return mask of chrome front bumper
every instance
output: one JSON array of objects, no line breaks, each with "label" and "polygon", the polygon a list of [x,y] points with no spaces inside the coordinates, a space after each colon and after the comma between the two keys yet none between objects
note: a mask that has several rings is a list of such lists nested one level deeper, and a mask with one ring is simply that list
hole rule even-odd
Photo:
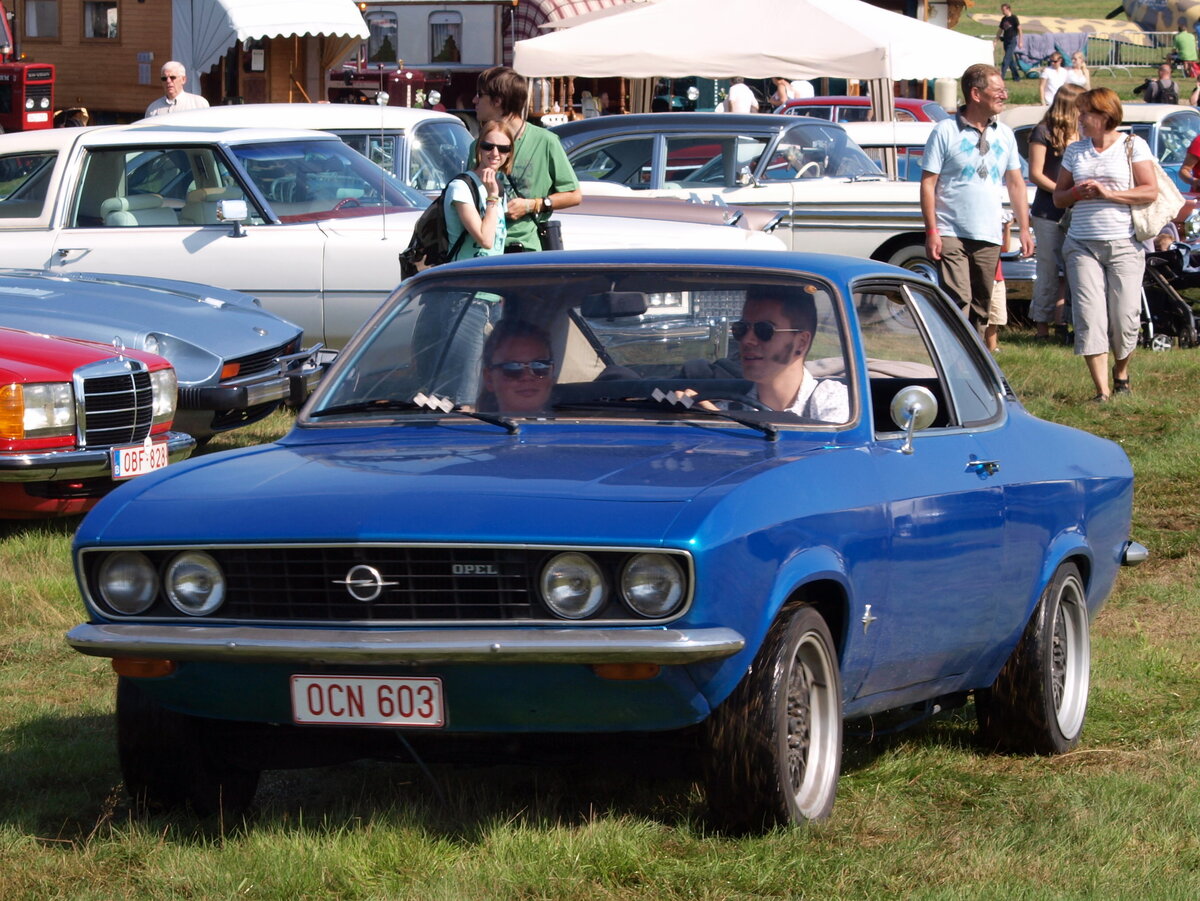
[{"label": "chrome front bumper", "polygon": [[[0,481],[32,482],[69,480],[112,476],[111,448],[107,448],[38,452],[0,456]],[[167,432],[169,462],[174,463],[187,458],[195,447],[196,441],[192,436],[181,432]]]},{"label": "chrome front bumper", "polygon": [[519,663],[648,663],[679,665],[730,657],[745,648],[745,638],[728,628],[672,629],[574,629],[354,630],[211,626],[103,623],[78,625],[66,634],[67,643],[83,654],[105,657],[143,657],[184,661],[284,663],[302,665],[367,665]]},{"label": "chrome front bumper", "polygon": [[320,380],[325,370],[324,366],[310,361],[320,348],[320,344],[310,350],[280,358],[280,369],[226,380],[212,387],[193,387],[181,386],[179,390],[179,409],[214,410],[218,411],[247,409],[267,403],[284,400],[296,406],[300,405]]}]

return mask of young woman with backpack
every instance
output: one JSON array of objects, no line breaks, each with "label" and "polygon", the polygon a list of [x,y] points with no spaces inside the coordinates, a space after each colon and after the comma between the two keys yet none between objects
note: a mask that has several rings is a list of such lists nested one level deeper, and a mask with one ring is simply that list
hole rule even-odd
[{"label": "young woman with backpack", "polygon": [[506,203],[498,172],[511,173],[515,137],[508,123],[498,118],[481,122],[474,160],[475,167],[452,180],[447,187],[444,207],[447,235],[451,248],[466,233],[453,260],[503,253],[507,230],[504,214]]}]

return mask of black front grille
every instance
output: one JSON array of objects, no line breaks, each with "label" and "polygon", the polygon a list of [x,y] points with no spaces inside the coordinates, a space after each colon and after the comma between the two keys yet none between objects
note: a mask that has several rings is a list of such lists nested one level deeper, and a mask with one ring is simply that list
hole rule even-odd
[{"label": "black front grille", "polygon": [[153,420],[153,394],[149,372],[139,364],[127,360],[115,366],[106,366],[94,374],[84,371],[82,383],[84,412],[82,427],[84,443],[87,447],[108,447],[141,442],[149,435]]},{"label": "black front grille", "polygon": [[[236,619],[347,621],[480,620],[530,619],[536,613],[529,594],[529,554],[521,549],[489,548],[387,547],[313,547],[305,548],[226,549],[212,551],[227,576],[228,598],[219,615]],[[361,568],[370,566],[384,583],[376,599],[357,600],[345,582],[355,576],[370,581],[374,575]],[[370,594],[370,586],[357,588],[360,598]]]},{"label": "black front grille", "polygon": [[239,365],[238,377],[253,375],[278,369],[278,359],[291,352],[289,345],[284,345],[247,355],[230,361]]}]

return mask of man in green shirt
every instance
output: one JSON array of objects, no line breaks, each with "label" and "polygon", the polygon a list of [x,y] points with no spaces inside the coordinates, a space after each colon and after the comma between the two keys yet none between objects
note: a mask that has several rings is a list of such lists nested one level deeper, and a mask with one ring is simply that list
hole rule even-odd
[{"label": "man in green shirt", "polygon": [[1200,56],[1198,52],[1196,35],[1181,23],[1173,41],[1176,58],[1182,65],[1186,74],[1190,77],[1196,77],[1200,72]]},{"label": "man in green shirt", "polygon": [[478,79],[474,103],[478,120],[503,119],[510,123],[517,137],[514,143],[512,169],[507,181],[512,190],[507,198],[507,231],[505,253],[543,249],[537,234],[538,221],[547,221],[554,211],[578,205],[582,198],[578,180],[557,137],[545,129],[525,122],[528,93],[527,81],[510,67],[496,66],[483,71]]}]

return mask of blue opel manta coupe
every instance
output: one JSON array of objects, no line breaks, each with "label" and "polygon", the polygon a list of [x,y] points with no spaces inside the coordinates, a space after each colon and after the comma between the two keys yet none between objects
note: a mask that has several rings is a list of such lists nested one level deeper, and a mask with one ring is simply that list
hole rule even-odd
[{"label": "blue opel manta coupe", "polygon": [[587,733],[675,732],[701,744],[708,802],[716,823],[739,830],[828,817],[841,772],[843,722],[891,711],[919,712],[973,701],[986,743],[1018,752],[1061,753],[1079,742],[1089,693],[1090,627],[1122,566],[1146,556],[1130,538],[1132,467],[1117,444],[1030,416],[956,308],[932,284],[883,263],[820,255],[665,250],[521,254],[435,267],[405,282],[356,335],[282,440],[177,464],[114,491],[79,526],[73,554],[89,620],[67,635],[78,652],[112,658],[117,674],[118,750],[127,788],[141,806],[236,810],[251,802],[261,770],[396,753],[400,744],[430,758],[464,743]]}]

